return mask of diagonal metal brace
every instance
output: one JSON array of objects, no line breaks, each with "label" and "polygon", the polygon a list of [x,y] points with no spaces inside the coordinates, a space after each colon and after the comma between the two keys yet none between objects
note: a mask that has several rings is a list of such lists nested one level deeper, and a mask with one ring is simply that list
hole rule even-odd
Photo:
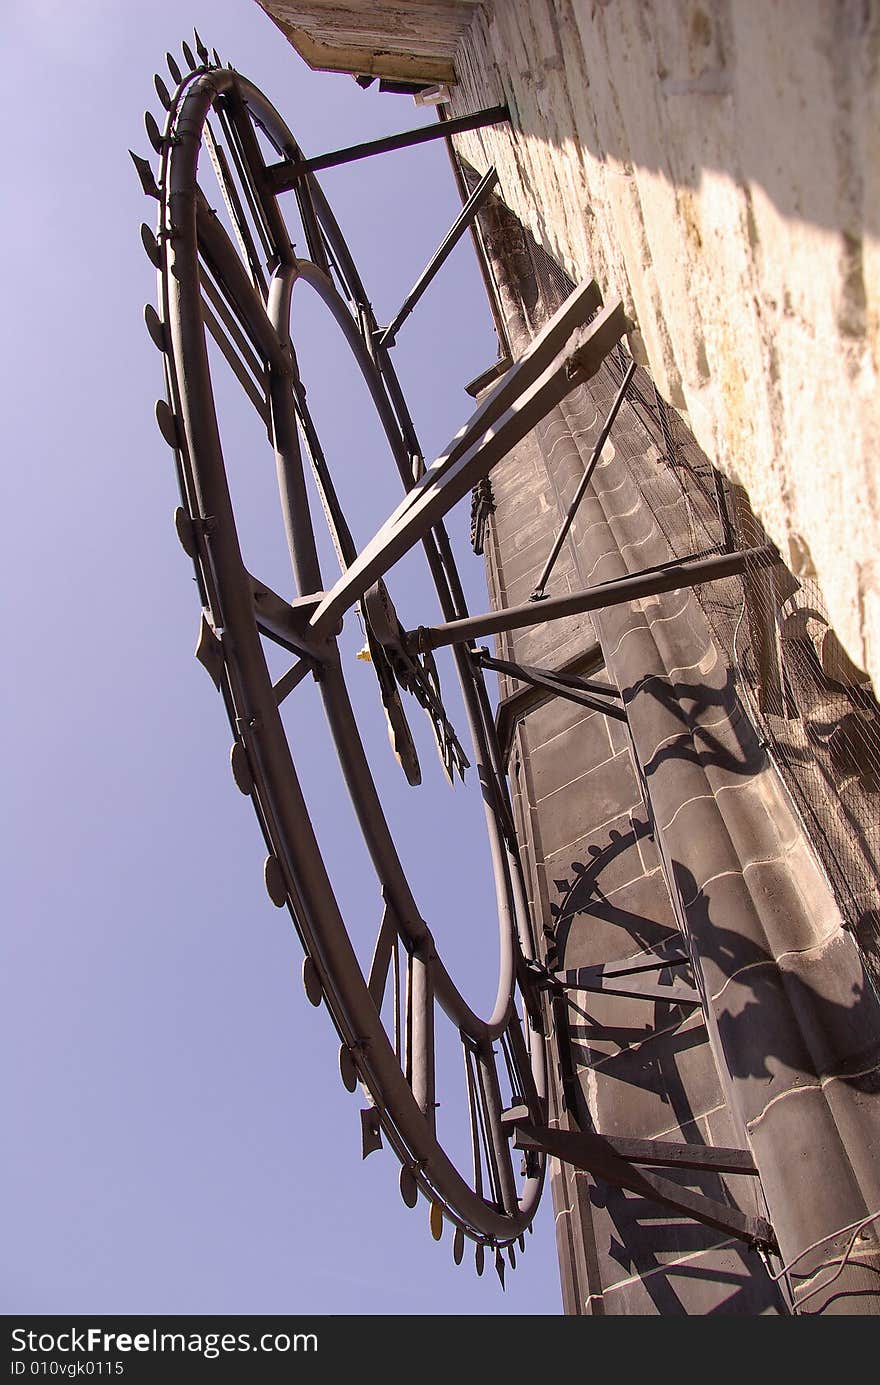
[{"label": "diagonal metal brace", "polygon": [[[692,1191],[636,1165],[654,1162],[666,1167],[692,1168],[715,1172],[755,1172],[754,1165],[743,1167],[745,1160],[751,1158],[744,1151],[714,1150],[710,1147],[664,1146],[665,1142],[619,1140],[592,1133],[567,1131],[535,1126],[522,1118],[523,1106],[502,1115],[502,1123],[512,1135],[514,1147],[524,1151],[538,1151],[591,1174],[596,1178],[664,1206],[753,1246],[774,1252],[779,1249],[773,1229],[766,1220]],[[737,1159],[742,1161],[735,1171],[723,1166]],[[629,1149],[629,1158],[622,1152]]]},{"label": "diagonal metal brace", "polygon": [[440,269],[471,224],[497,183],[498,175],[495,168],[491,167],[482,179],[450,228],[388,326],[379,330],[379,345],[387,347],[393,346],[399,329],[412,312]]},{"label": "diagonal metal brace", "polygon": [[[599,1138],[620,1157],[635,1165],[685,1169],[731,1175],[757,1175],[757,1168],[750,1150],[718,1146],[710,1146],[622,1136],[604,1136]],[[543,1128],[533,1126],[526,1105],[522,1104],[503,1112],[501,1117],[502,1127],[509,1130],[527,1126],[536,1132]],[[573,1134],[579,1139],[579,1132],[564,1132]]]},{"label": "diagonal metal brace", "polygon": [[689,964],[691,959],[683,939],[678,935],[664,941],[647,951],[642,951],[605,964],[606,973],[619,976],[641,972],[662,970],[668,967]]},{"label": "diagonal metal brace", "polygon": [[[592,281],[571,294],[518,361],[480,405],[443,454],[435,460],[322,601],[312,620],[312,636],[326,636],[328,623],[337,621],[363,594],[438,523],[527,433],[581,381],[595,372],[626,329],[627,321],[620,302],[598,311],[598,289]],[[535,622],[535,605],[531,605],[529,620]]]},{"label": "diagonal metal brace", "polygon": [[[517,724],[526,716],[553,697],[555,693],[526,684],[522,684],[507,696],[500,699],[495,714],[496,731],[502,764],[507,765],[513,748],[514,735]],[[553,677],[566,682],[569,675],[579,677],[598,671],[604,666],[604,660],[600,646],[595,643],[586,647],[560,667],[548,670]]]},{"label": "diagonal metal brace", "polygon": [[532,960],[524,965],[524,975],[533,986],[559,994],[567,989],[644,1000],[663,1001],[674,1004],[702,1006],[702,997],[696,988],[676,977],[669,986],[661,986],[651,974],[667,968],[690,964],[688,956],[664,958],[657,956],[647,960],[643,956],[622,962],[602,964],[581,968],[552,972],[537,960]]},{"label": "diagonal metal brace", "polygon": [[627,715],[624,709],[604,699],[621,696],[617,690],[606,685],[583,679],[576,676],[556,673],[545,669],[494,658],[484,649],[477,648],[473,653],[474,660],[484,669],[490,669],[535,687],[546,690],[557,696],[597,711],[611,718],[626,722]]},{"label": "diagonal metal brace", "polygon": [[292,189],[302,177],[310,173],[380,154],[496,124],[508,122],[510,118],[509,108],[503,104],[449,120],[422,126],[390,136],[333,151],[309,159],[291,160],[287,159],[266,167],[266,177],[269,188],[275,194]]},{"label": "diagonal metal brace", "polygon": [[557,535],[530,600],[535,601],[544,600],[546,586],[589,484],[636,369],[636,362],[632,361],[629,366],[594,445],[588,464],[576,490],[562,525]]},{"label": "diagonal metal brace", "polygon": [[719,554],[704,558],[687,558],[601,583],[570,595],[501,608],[494,611],[408,632],[405,642],[418,651],[471,642],[476,639],[577,614],[587,613],[740,574],[750,568],[768,567],[780,562],[778,551],[770,544],[743,550],[732,554]]}]

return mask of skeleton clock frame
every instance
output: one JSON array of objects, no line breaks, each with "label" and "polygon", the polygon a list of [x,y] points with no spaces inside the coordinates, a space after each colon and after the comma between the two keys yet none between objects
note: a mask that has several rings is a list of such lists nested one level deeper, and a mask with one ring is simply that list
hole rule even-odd
[{"label": "skeleton clock frame", "polygon": [[[595,373],[628,328],[620,303],[604,306],[594,281],[574,291],[521,358],[506,371],[438,458],[428,468],[390,356],[400,326],[495,184],[494,170],[485,176],[390,325],[379,325],[347,245],[316,178],[319,169],[509,118],[503,107],[307,160],[278,112],[250,82],[210,54],[196,35],[196,52],[184,43],[185,72],[169,54],[173,92],[156,77],[165,128],[148,113],[144,120],[159,168],[133,155],[145,192],[158,201],[157,229],[141,228],[144,245],[158,272],[158,309],[145,309],[147,327],[163,357],[167,397],[157,405],[157,422],[175,456],[181,499],[174,523],[194,566],[202,610],[197,654],[223,697],[233,735],[232,768],[237,786],[251,798],[267,847],[264,882],[274,903],[288,909],[304,950],[303,982],[310,1002],[325,1007],[340,1041],[340,1074],[346,1087],[367,1092],[362,1121],[364,1154],[387,1142],[401,1163],[401,1195],[412,1206],[421,1191],[430,1201],[433,1234],[450,1221],[456,1262],[471,1239],[479,1273],[489,1248],[500,1274],[539,1206],[548,1151],[673,1206],[760,1244],[773,1244],[767,1224],[696,1197],[653,1175],[632,1173],[633,1164],[671,1162],[658,1150],[593,1149],[563,1150],[546,1129],[545,992],[564,983],[543,973],[520,870],[504,763],[483,673],[500,665],[475,643],[487,635],[729,575],[773,552],[701,556],[559,598],[539,591],[528,605],[473,616],[468,611],[443,519],[569,390]],[[364,624],[368,653],[398,758],[410,783],[419,784],[420,768],[406,713],[416,703],[428,713],[448,775],[473,775],[480,785],[498,911],[500,963],[496,1001],[489,1015],[476,1014],[450,975],[406,875],[375,786],[345,681],[337,636],[355,611]],[[290,326],[291,301],[299,294],[316,294],[331,315],[367,386],[403,489],[401,502],[364,548],[355,546],[309,406]],[[311,822],[279,707],[308,678],[318,686],[341,769],[378,882],[376,939],[370,968],[360,966]],[[212,337],[269,434],[297,595],[279,595],[246,568],[240,550],[212,384],[208,337]],[[438,1006],[460,1034],[472,1158],[462,1169],[437,1135],[434,1032]],[[391,599],[396,562],[421,549],[445,622],[404,630]],[[507,674],[624,717],[618,694],[579,680],[504,664]],[[432,650],[451,646],[468,725],[460,741],[445,708]],[[337,581],[325,586],[318,555],[315,520],[329,526],[342,571]],[[198,179],[209,161],[233,232],[230,236]],[[291,192],[307,257],[297,256],[279,199]],[[266,641],[288,652],[290,667],[273,682],[266,659]],[[738,1151],[721,1151],[740,1173],[753,1171]],[[307,466],[322,504],[310,507]]]}]

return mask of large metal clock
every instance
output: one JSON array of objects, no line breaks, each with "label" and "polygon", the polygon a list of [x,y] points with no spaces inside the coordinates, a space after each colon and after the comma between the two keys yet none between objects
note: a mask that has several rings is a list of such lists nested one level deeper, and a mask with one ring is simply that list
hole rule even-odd
[{"label": "large metal clock", "polygon": [[[274,903],[288,909],[304,951],[303,985],[311,1003],[324,1007],[338,1037],[340,1073],[346,1087],[369,1094],[362,1114],[364,1153],[386,1143],[400,1162],[400,1188],[406,1202],[428,1198],[434,1234],[451,1222],[456,1261],[471,1238],[480,1272],[488,1247],[500,1268],[534,1217],[544,1181],[544,1155],[514,1153],[502,1112],[515,1107],[537,1125],[546,1124],[545,1049],[540,991],[529,984],[537,956],[484,667],[442,519],[577,379],[590,374],[624,329],[620,309],[602,310],[594,284],[577,291],[525,356],[499,382],[437,460],[428,468],[389,353],[394,337],[380,327],[345,241],[310,166],[281,116],[250,82],[209,54],[197,38],[195,53],[184,44],[184,71],[169,57],[173,90],[156,78],[165,124],[145,117],[159,168],[135,158],[145,191],[158,199],[157,231],[143,227],[144,246],[158,271],[158,309],[146,309],[147,326],[164,359],[166,397],[157,406],[158,424],[176,459],[181,501],[174,522],[193,563],[202,609],[197,653],[223,697],[232,733],[232,769],[237,786],[250,797],[268,848],[264,881]],[[346,681],[339,632],[360,620],[378,716],[385,718],[400,771],[420,796],[435,793],[437,773],[423,775],[411,724],[426,713],[448,777],[475,785],[484,807],[487,858],[494,882],[500,958],[496,999],[486,1013],[476,1012],[444,963],[444,939],[424,921],[432,911],[406,872],[370,766]],[[338,461],[326,454],[307,397],[309,367],[291,336],[291,305],[300,295],[316,295],[338,326],[341,346],[356,362],[384,433],[387,462],[399,476],[401,501],[369,542],[358,549],[340,497]],[[375,943],[369,967],[360,963],[309,813],[286,723],[305,680],[316,683],[339,762],[332,768],[347,788],[375,878]],[[292,568],[291,588],[279,594],[244,564],[230,488],[212,377],[212,353],[219,349],[265,429]],[[459,1099],[469,1124],[469,1158],[450,1152],[438,1114],[435,1032],[441,1013],[457,1032],[464,1063]],[[395,607],[395,564],[419,553],[437,593],[444,624],[404,629]],[[465,718],[460,726],[448,709],[432,650],[449,645]],[[320,528],[329,529],[340,571],[331,579],[322,569]],[[286,672],[271,675],[268,647],[288,655]],[[287,194],[297,221],[292,234],[280,200]]]}]

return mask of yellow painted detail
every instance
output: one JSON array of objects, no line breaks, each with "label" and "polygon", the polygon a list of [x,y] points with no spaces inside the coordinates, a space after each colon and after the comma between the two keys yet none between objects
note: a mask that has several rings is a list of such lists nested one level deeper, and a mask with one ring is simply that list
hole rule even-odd
[{"label": "yellow painted detail", "polygon": [[437,1242],[441,1239],[443,1230],[443,1214],[441,1205],[436,1202],[432,1202],[430,1209],[430,1228],[432,1236]]}]

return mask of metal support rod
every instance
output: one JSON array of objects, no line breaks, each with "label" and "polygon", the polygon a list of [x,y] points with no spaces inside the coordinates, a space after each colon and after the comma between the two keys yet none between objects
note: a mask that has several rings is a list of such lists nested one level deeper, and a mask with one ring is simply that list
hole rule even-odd
[{"label": "metal support rod", "polygon": [[240,357],[233,348],[229,337],[203,297],[202,308],[205,325],[262,421],[269,428],[269,410],[266,402],[265,383],[262,392],[253,380]]},{"label": "metal support rod", "polygon": [[316,671],[318,665],[309,657],[300,657],[297,661],[273,686],[273,691],[278,705],[301,683],[308,673]]},{"label": "metal support rod", "polygon": [[510,1147],[505,1131],[501,1123],[501,1112],[503,1108],[496,1069],[491,1045],[483,1043],[476,1047],[476,1063],[478,1084],[483,1097],[489,1160],[494,1166],[497,1183],[497,1192],[501,1203],[509,1212],[517,1207],[517,1195],[513,1174]]},{"label": "metal support rod", "polygon": [[[512,750],[515,728],[520,720],[555,695],[547,690],[528,685],[523,685],[499,701],[495,716],[496,733],[500,755],[500,763],[506,770]],[[603,667],[603,656],[597,643],[585,648],[553,675],[558,678],[563,674],[591,673]]]},{"label": "metal support rod", "polygon": [[699,560],[685,559],[671,566],[647,569],[642,572],[606,582],[568,596],[549,599],[539,604],[531,602],[431,627],[422,627],[405,635],[404,643],[417,652],[462,643],[468,643],[485,636],[538,624],[572,615],[601,609],[739,574],[747,567],[769,567],[779,561],[778,551],[770,545]]},{"label": "metal support rod", "polygon": [[627,369],[619,389],[593,448],[587,467],[579,484],[536,586],[530,600],[535,601],[544,599],[546,585],[591,479],[602,452],[636,369],[636,362],[632,361]]},{"label": "metal support rod", "polygon": [[[622,708],[604,700],[602,696],[603,686],[568,676],[559,677],[551,671],[493,658],[486,651],[480,650],[475,655],[475,660],[482,668],[492,670],[593,710],[617,720],[626,721],[626,713]],[[618,691],[609,689],[610,695],[620,697]]]},{"label": "metal support rod", "polygon": [[670,942],[665,942],[658,948],[640,952],[616,961],[606,962],[597,967],[579,969],[577,972],[555,974],[563,980],[566,976],[582,975],[584,971],[601,971],[607,976],[622,977],[660,971],[673,967],[690,965],[690,957],[681,939],[675,939]]},{"label": "metal support rod", "polygon": [[394,345],[396,336],[401,326],[411,313],[438,272],[475,218],[484,202],[497,183],[499,176],[493,166],[487,172],[461,211],[402,303],[391,323],[380,332],[380,345],[389,347]]},{"label": "metal support rod", "polygon": [[614,1151],[622,1157],[637,1165],[701,1171],[730,1175],[754,1176],[757,1172],[751,1151],[742,1149],[669,1142],[664,1140],[642,1139],[627,1137],[605,1137]]},{"label": "metal support rod", "polygon": [[356,161],[368,157],[501,123],[511,119],[506,103],[443,122],[438,122],[374,140],[350,146],[297,162],[286,160],[271,165],[265,170],[270,190],[276,194],[293,189],[304,174]]},{"label": "metal support rod", "polygon": [[[731,1175],[757,1175],[757,1170],[752,1153],[747,1149],[673,1142],[662,1139],[601,1135],[595,1132],[570,1131],[571,1140],[584,1141],[585,1147],[591,1138],[600,1139],[607,1150],[635,1165],[682,1169]],[[517,1132],[520,1127],[527,1128],[536,1136],[540,1135],[542,1127],[533,1125],[526,1104],[519,1104],[501,1113],[501,1123],[504,1130]]]},{"label": "metal support rod", "polygon": [[600,302],[597,286],[591,281],[573,292],[487,398],[483,400],[468,421],[359,554],[357,559],[329,592],[314,616],[313,633],[320,636],[363,596],[370,586],[444,518],[449,509],[467,494],[577,383],[592,376],[626,329],[626,319],[620,302],[596,312]]},{"label": "metal support rod", "polygon": [[252,345],[220,291],[214,284],[206,270],[200,268],[200,280],[203,294],[212,307],[217,317],[226,329],[235,347],[257,382],[265,389],[265,366],[255,352]]},{"label": "metal support rod", "polygon": [[468,1101],[472,1152],[473,1186],[478,1196],[483,1196],[483,1167],[482,1150],[484,1146],[478,1108],[478,1100],[474,1070],[475,1059],[472,1046],[464,1035],[462,1037],[462,1046]]},{"label": "metal support rod", "polygon": [[723,544],[726,551],[733,551],[736,541],[736,536],[727,501],[723,478],[719,472],[713,468],[713,478],[715,498],[722,530]]},{"label": "metal support rod", "polygon": [[407,1017],[407,1033],[410,1045],[408,1065],[413,1096],[433,1131],[436,1116],[435,1091],[434,1024],[434,998],[431,971],[431,956],[413,952],[410,959],[407,999],[409,1010]]},{"label": "metal support rod", "polygon": [[[585,1171],[606,1182],[664,1206],[729,1235],[774,1252],[779,1250],[773,1229],[764,1218],[742,1212],[737,1207],[722,1203],[647,1171],[619,1154],[612,1141],[599,1135],[586,1132],[571,1132],[534,1126],[518,1121],[505,1123],[512,1128],[514,1146],[518,1149],[541,1151]],[[700,1149],[701,1156],[710,1158],[709,1150]],[[640,1161],[645,1155],[639,1151]],[[737,1172],[751,1171],[739,1168]]]},{"label": "metal support rod", "polygon": [[262,300],[255,294],[248,272],[220,220],[200,190],[196,188],[196,221],[199,253],[245,330],[254,348],[265,361],[282,371],[290,368],[278,338],[269,320]]},{"label": "metal support rod", "polygon": [[[512,357],[507,326],[499,303],[497,286],[489,261],[479,222],[473,222],[470,228],[471,236],[478,265],[492,314],[499,345],[499,354]],[[457,153],[452,139],[446,139],[446,148],[460,200],[463,204],[468,200],[469,191]],[[449,119],[442,105],[438,109],[438,116],[441,122],[448,125]]]},{"label": "metal support rod", "polygon": [[263,298],[266,292],[266,284],[251,229],[245,216],[239,193],[231,176],[225,152],[215,141],[210,125],[207,121],[204,130],[205,143],[214,168],[229,218],[245,262],[249,267],[255,286]]},{"label": "metal support rod", "polygon": [[242,183],[256,224],[264,223],[270,256],[273,250],[283,263],[292,263],[294,252],[283,215],[268,184],[266,165],[263,159],[256,133],[237,83],[233,83],[225,98],[228,105],[228,120],[226,111],[221,111],[221,119],[228,132],[230,147],[235,153],[237,143],[241,151]]}]

